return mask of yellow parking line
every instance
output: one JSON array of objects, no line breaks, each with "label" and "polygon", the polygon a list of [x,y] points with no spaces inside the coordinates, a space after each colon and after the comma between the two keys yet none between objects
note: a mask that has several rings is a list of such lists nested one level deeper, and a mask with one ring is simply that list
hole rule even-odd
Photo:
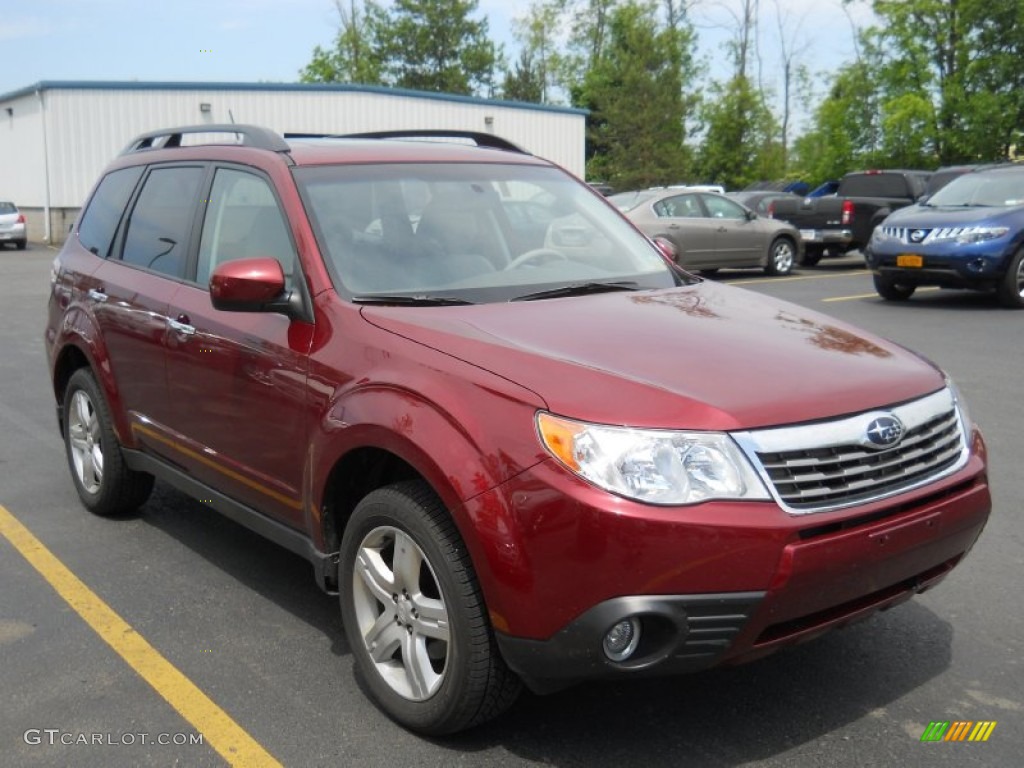
[{"label": "yellow parking line", "polygon": [[281,766],[279,762],[257,742],[222,709],[165,658],[77,577],[54,555],[10,512],[0,505],[0,533],[42,576],[81,618],[140,676],[204,737],[204,743],[208,743],[232,766]]},{"label": "yellow parking line", "polygon": [[[882,299],[877,292],[873,292],[873,293],[845,296],[825,298],[820,301],[824,302],[837,302],[873,298]],[[916,289],[915,293],[927,292],[940,290],[940,287],[922,287]]]},{"label": "yellow parking line", "polygon": [[837,273],[835,274],[823,274],[807,275],[787,277],[772,277],[758,278],[746,280],[737,280],[721,281],[725,284],[735,284],[744,285],[762,283],[774,283],[844,277],[857,276],[861,276],[871,274],[869,270],[857,270],[857,271]]}]

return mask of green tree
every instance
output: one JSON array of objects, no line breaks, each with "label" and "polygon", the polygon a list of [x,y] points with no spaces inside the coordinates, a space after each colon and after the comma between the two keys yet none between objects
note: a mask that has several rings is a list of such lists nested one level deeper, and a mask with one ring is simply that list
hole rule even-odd
[{"label": "green tree", "polygon": [[475,20],[470,16],[478,10],[477,0],[396,0],[390,10],[390,24],[385,37],[386,67],[389,80],[393,85],[412,89],[461,94],[492,95],[494,88],[495,69],[499,61],[499,54],[489,37],[487,19]]},{"label": "green tree", "polygon": [[373,85],[384,85],[384,59],[381,38],[387,26],[387,16],[383,9],[372,0],[348,0],[347,6],[344,0],[335,0],[335,6],[341,20],[333,49],[325,49],[319,46],[314,48],[312,61],[299,73],[302,82],[337,82]]},{"label": "green tree", "polygon": [[502,95],[504,99],[536,103],[543,103],[545,99],[545,81],[542,73],[534,61],[530,51],[523,49],[519,58],[510,70],[506,70],[502,87]]},{"label": "green tree", "polygon": [[778,125],[763,94],[756,88],[748,77],[737,74],[724,85],[717,83],[712,85],[710,97],[704,104],[704,120],[706,134],[697,159],[702,181],[718,183],[730,188],[742,188],[754,181],[778,178],[784,175],[784,151],[778,136]]},{"label": "green tree", "polygon": [[302,79],[308,82],[345,82],[386,85],[446,93],[492,95],[496,69],[502,57],[488,35],[487,20],[470,18],[478,9],[477,0],[396,0],[386,11],[372,0],[362,0],[361,14],[356,0],[349,0],[347,8],[342,0],[336,0],[341,22],[334,49],[315,48],[311,62],[301,72]]},{"label": "green tree", "polygon": [[[513,24],[515,37],[521,46],[520,60],[505,75],[505,97],[540,103],[552,103],[552,92],[558,84],[559,73],[562,69],[563,57],[556,38],[566,9],[564,0],[541,0],[531,4],[525,15],[516,19]],[[513,93],[521,95],[509,96],[510,85]],[[533,97],[539,88],[540,96]]]},{"label": "green tree", "polygon": [[674,46],[678,43],[675,35],[659,25],[655,4],[641,0],[627,0],[611,10],[607,18],[600,55],[586,73],[583,82],[575,89],[574,104],[588,107],[592,112],[588,127],[588,178],[603,179],[621,189],[677,182],[684,177],[686,160],[683,138],[683,83]]}]

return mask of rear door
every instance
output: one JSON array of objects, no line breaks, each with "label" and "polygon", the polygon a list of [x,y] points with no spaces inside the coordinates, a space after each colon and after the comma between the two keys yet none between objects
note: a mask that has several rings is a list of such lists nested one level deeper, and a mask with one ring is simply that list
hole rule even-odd
[{"label": "rear door", "polygon": [[715,268],[722,266],[716,252],[717,225],[706,214],[696,193],[688,193],[665,198],[653,204],[652,209],[658,220],[658,229],[675,244],[679,254],[678,263],[683,267],[692,269]]},{"label": "rear door", "polygon": [[217,265],[240,258],[273,257],[280,261],[290,285],[300,279],[294,241],[269,178],[249,168],[217,165],[203,206],[198,255],[189,281],[178,290],[171,301],[167,351],[171,423],[179,438],[178,462],[196,478],[251,507],[294,526],[302,525],[302,480],[307,441],[306,373],[314,326],[276,313],[225,312],[213,309],[208,288],[209,276]]},{"label": "rear door", "polygon": [[82,245],[102,257],[101,248],[109,249],[109,255],[83,283],[84,298],[99,326],[118,396],[127,412],[134,439],[157,453],[168,454],[171,441],[166,425],[169,418],[164,351],[167,328],[167,311],[170,299],[183,278],[193,232],[195,211],[206,168],[200,165],[155,166],[146,173],[112,244],[95,238],[92,226],[107,217],[119,217],[123,209],[116,198],[131,191],[142,169],[134,168],[111,172],[102,184],[110,183],[110,190],[99,189],[82,221],[79,238]]}]

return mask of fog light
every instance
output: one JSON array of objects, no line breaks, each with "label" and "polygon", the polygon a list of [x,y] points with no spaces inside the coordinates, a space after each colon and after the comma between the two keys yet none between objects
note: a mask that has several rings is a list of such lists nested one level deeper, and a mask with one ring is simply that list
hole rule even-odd
[{"label": "fog light", "polygon": [[641,632],[640,622],[637,618],[633,617],[621,621],[612,626],[605,635],[603,642],[604,652],[610,660],[620,662],[629,658],[635,651],[639,643]]},{"label": "fog light", "polygon": [[969,261],[967,267],[972,271],[976,272],[980,272],[984,271],[987,263],[985,259],[979,258]]}]

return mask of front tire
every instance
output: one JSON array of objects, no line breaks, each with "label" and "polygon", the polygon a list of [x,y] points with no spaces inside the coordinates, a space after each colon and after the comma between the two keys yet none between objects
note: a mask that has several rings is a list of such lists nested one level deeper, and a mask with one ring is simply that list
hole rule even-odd
[{"label": "front tire", "polygon": [[106,401],[91,371],[82,367],[72,375],[65,391],[63,407],[65,448],[73,481],[83,505],[93,513],[102,516],[114,516],[128,513],[145,503],[152,491],[154,480],[152,475],[131,470],[125,462]]},{"label": "front tire", "polygon": [[1008,308],[1020,309],[1024,307],[1024,247],[1011,257],[1006,273],[997,288],[997,294],[1000,304]]},{"label": "front tire", "polygon": [[768,259],[765,269],[765,273],[770,276],[781,276],[791,274],[795,259],[795,248],[792,241],[783,237],[774,240],[769,248]]},{"label": "front tire", "polygon": [[875,288],[878,294],[883,298],[890,301],[905,301],[911,298],[917,286],[898,283],[891,278],[880,275],[874,275],[873,279]]},{"label": "front tire", "polygon": [[373,491],[358,504],[346,528],[341,547],[339,595],[343,622],[356,667],[374,700],[389,717],[412,730],[431,735],[448,734],[474,726],[499,715],[514,702],[522,683],[507,667],[499,654],[482,595],[465,546],[446,509],[430,488],[420,481],[408,481]]}]

